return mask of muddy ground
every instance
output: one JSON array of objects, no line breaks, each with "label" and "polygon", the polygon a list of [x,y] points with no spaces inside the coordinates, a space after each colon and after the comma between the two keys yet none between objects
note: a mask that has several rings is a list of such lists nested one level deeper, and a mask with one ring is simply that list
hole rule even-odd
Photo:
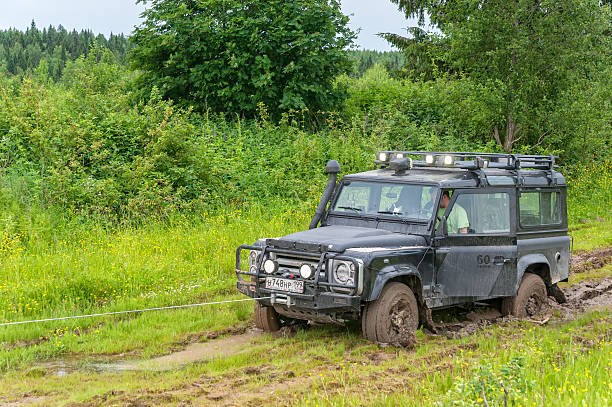
[{"label": "muddy ground", "polygon": [[606,265],[612,263],[612,247],[586,252],[576,252],[572,257],[572,262],[571,273],[582,273],[591,270],[601,268]]}]

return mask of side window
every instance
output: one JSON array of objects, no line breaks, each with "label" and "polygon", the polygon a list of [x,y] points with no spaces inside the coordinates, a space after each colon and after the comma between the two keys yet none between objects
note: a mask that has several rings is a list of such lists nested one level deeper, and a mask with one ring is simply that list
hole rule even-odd
[{"label": "side window", "polygon": [[448,234],[474,233],[477,234],[491,234],[506,233],[510,232],[510,207],[509,194],[505,193],[464,193],[458,196],[449,214],[447,220],[447,226]]},{"label": "side window", "polygon": [[560,224],[559,197],[559,192],[540,192],[542,191],[526,192],[523,191],[519,199],[520,221],[520,225],[524,227],[535,226]]}]

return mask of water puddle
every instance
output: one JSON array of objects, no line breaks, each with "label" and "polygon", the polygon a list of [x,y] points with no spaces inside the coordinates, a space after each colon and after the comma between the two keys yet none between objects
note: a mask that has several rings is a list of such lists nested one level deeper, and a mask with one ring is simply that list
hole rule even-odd
[{"label": "water puddle", "polygon": [[105,364],[95,364],[91,366],[96,370],[111,372],[134,371],[144,370],[161,371],[174,369],[182,367],[187,364],[199,361],[212,360],[232,356],[246,351],[253,348],[250,345],[252,340],[261,334],[257,332],[248,332],[242,334],[230,336],[212,340],[202,343],[194,343],[189,345],[183,350],[159,357],[147,360],[125,361],[119,363]]}]

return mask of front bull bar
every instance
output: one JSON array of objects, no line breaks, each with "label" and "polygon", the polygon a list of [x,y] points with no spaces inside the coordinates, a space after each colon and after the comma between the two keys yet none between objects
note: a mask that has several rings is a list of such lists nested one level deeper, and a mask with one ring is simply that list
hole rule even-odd
[{"label": "front bull bar", "polygon": [[[337,293],[352,296],[360,294],[361,265],[356,259],[324,251],[320,253],[319,258],[314,276],[314,279],[300,279],[304,281],[304,285],[312,287],[314,292],[313,295],[294,293],[290,293],[279,291],[282,295],[289,295],[293,297],[313,299],[320,293],[321,286],[330,289],[337,288],[351,291],[346,293]],[[261,297],[260,279],[269,276],[263,272],[262,267],[266,254],[271,253],[301,256],[305,254],[316,255],[316,253],[306,251],[277,248],[266,245],[264,246],[242,245],[237,248],[235,272],[238,280],[237,285],[238,290],[252,297]],[[355,268],[355,273],[352,285],[346,284],[334,283],[327,281],[320,281],[320,275],[323,264],[331,260],[351,262]],[[241,250],[262,251],[254,271],[245,271],[241,269]],[[255,281],[245,281],[243,275],[254,277]],[[241,286],[245,287],[245,291],[241,290]],[[270,290],[273,295],[276,291]]]}]

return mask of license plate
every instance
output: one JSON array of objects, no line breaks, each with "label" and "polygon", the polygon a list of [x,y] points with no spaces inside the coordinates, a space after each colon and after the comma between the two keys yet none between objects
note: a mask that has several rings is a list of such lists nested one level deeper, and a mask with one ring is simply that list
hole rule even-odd
[{"label": "license plate", "polygon": [[304,289],[304,280],[294,280],[278,278],[270,277],[266,277],[265,286],[268,289],[284,291],[289,292],[299,293],[303,293]]}]

